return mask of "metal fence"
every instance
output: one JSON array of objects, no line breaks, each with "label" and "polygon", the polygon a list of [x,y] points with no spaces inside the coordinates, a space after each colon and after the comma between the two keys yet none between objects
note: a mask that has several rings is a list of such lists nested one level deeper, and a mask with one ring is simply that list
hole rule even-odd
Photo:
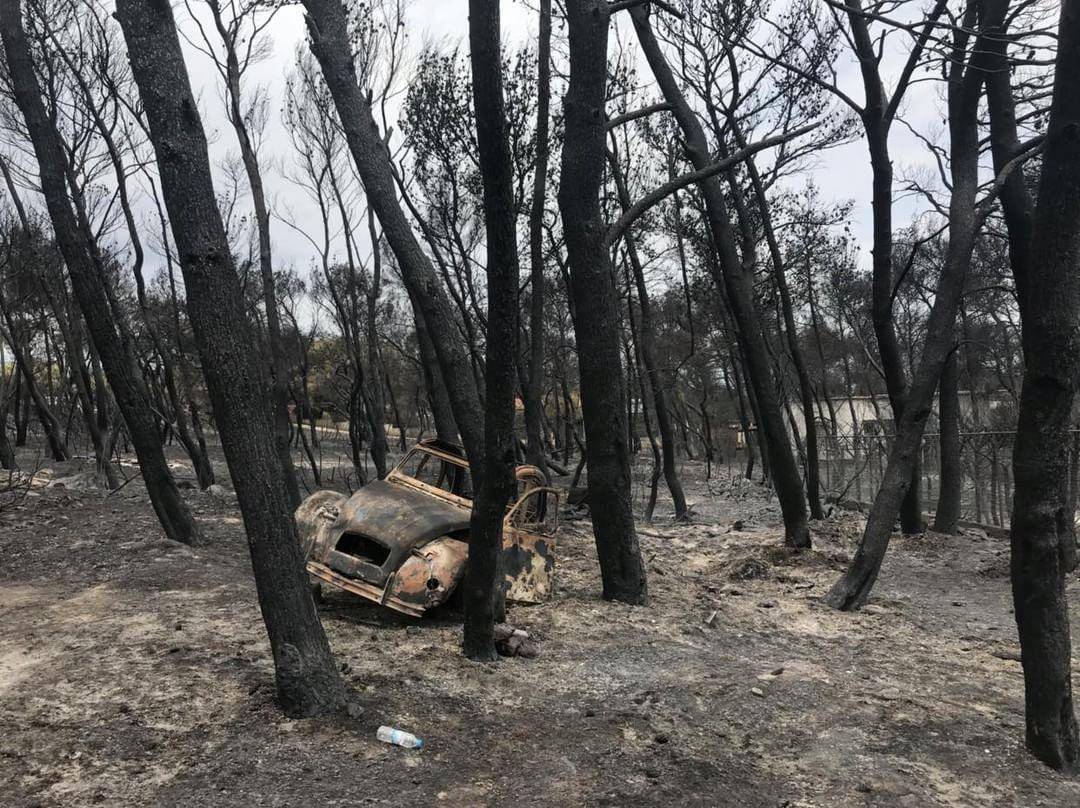
[{"label": "metal fence", "polygon": [[[1012,454],[1016,431],[969,431],[960,433],[962,478],[961,518],[989,525],[1008,527],[1012,501]],[[820,457],[822,481],[828,494],[840,500],[872,501],[881,483],[887,463],[892,436],[872,434],[842,434],[820,436]],[[922,445],[920,470],[924,510],[933,513],[940,490],[940,435],[935,432],[926,434]],[[1080,454],[1080,430],[1072,433],[1070,460],[1070,480],[1075,491],[1077,459]]]}]

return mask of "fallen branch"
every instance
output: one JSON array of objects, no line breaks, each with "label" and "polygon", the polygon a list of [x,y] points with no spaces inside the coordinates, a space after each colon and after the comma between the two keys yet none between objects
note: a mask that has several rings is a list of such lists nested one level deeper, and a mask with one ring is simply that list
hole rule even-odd
[{"label": "fallen branch", "polygon": [[121,490],[134,480],[140,478],[142,473],[141,468],[140,468],[137,473],[128,478],[116,488],[109,491],[105,498],[107,498],[112,496]]}]

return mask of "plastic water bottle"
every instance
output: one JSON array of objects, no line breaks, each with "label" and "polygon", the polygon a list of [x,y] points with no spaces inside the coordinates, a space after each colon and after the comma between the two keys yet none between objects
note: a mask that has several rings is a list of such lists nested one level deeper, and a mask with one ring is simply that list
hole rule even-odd
[{"label": "plastic water bottle", "polygon": [[421,749],[423,746],[423,740],[410,733],[384,725],[379,727],[376,734],[378,740],[383,742],[400,746],[405,748],[416,749]]}]

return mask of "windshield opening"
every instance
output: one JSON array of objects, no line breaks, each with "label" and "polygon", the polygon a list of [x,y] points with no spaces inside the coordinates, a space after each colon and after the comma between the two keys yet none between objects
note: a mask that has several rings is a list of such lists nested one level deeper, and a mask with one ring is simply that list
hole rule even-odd
[{"label": "windshield opening", "polygon": [[396,472],[427,485],[466,499],[473,499],[473,489],[470,472],[467,466],[458,464],[429,453],[421,449],[415,449],[398,465]]}]

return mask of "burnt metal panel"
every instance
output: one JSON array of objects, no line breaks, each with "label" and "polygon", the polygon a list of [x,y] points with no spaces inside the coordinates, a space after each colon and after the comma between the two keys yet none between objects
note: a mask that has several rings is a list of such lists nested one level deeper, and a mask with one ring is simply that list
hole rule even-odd
[{"label": "burnt metal panel", "polygon": [[370,537],[406,552],[439,536],[467,530],[471,511],[416,490],[384,481],[375,481],[361,488],[341,506],[336,526],[344,533],[351,532]]},{"label": "burnt metal panel", "polygon": [[[518,603],[538,603],[549,599],[553,595],[555,558],[554,553],[558,519],[559,493],[555,488],[539,488],[528,491],[511,509],[505,520],[501,566],[504,577],[504,589],[507,600]],[[544,498],[544,513],[536,513],[534,509],[539,496]],[[550,516],[552,521],[541,524],[533,523],[530,518],[545,520]]]}]

